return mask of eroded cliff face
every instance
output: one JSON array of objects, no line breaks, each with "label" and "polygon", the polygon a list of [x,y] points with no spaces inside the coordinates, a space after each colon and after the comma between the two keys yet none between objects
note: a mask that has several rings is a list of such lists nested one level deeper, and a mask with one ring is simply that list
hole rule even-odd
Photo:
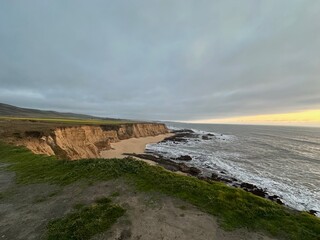
[{"label": "eroded cliff face", "polygon": [[31,136],[27,138],[19,140],[18,144],[25,146],[33,152],[37,154],[56,155],[62,158],[67,158],[72,160],[84,158],[100,158],[100,151],[110,149],[111,147],[110,143],[118,142],[118,141],[126,139],[153,136],[168,133],[168,129],[164,124],[148,123],[137,123],[135,124],[110,125],[96,126],[81,126],[57,128],[53,130],[51,134],[46,136],[44,135]]}]

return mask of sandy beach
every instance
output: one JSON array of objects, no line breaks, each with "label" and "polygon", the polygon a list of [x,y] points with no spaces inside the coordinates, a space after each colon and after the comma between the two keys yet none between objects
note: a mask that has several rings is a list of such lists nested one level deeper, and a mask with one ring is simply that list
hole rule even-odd
[{"label": "sandy beach", "polygon": [[100,154],[102,158],[123,158],[127,156],[122,154],[127,153],[133,153],[140,154],[144,153],[147,144],[157,143],[163,140],[168,137],[175,135],[171,133],[167,133],[169,134],[163,134],[156,136],[145,137],[139,138],[132,138],[124,140],[119,141],[121,142],[111,143],[111,145],[112,149],[110,150],[101,151]]}]

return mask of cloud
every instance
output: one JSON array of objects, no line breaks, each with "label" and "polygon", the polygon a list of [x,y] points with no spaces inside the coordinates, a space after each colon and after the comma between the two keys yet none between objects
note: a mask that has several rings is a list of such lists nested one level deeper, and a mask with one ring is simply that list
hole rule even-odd
[{"label": "cloud", "polygon": [[317,53],[320,51],[320,15],[320,3],[316,1],[209,1],[74,1],[54,1],[32,0],[30,1],[12,1],[0,3],[0,101],[26,107],[78,112],[103,116],[146,119],[190,120],[288,112],[320,108],[319,90],[320,59]]}]

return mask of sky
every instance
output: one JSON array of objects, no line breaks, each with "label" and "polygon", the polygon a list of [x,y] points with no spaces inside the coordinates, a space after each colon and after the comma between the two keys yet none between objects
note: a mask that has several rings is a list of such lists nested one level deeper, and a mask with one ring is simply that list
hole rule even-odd
[{"label": "sky", "polygon": [[277,122],[280,114],[291,115],[283,121],[295,122],[294,114],[304,115],[319,123],[317,112],[320,108],[320,0],[270,0],[266,1],[252,0],[197,0],[193,1],[187,0],[119,0],[115,1],[97,0],[84,1],[80,0],[12,0],[0,2],[0,102],[26,107],[91,114],[99,116],[137,119],[200,122],[232,121],[243,123],[250,122],[250,118],[258,121]]}]

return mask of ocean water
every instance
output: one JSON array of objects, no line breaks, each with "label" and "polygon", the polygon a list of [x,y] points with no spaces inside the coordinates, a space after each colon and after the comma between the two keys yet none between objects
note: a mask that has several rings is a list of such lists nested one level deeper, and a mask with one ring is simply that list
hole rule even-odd
[{"label": "ocean water", "polygon": [[[171,142],[147,145],[147,150],[160,153],[166,157],[177,157],[183,155],[190,155],[193,159],[188,164],[202,169],[205,174],[209,174],[213,172],[221,174],[221,171],[242,181],[254,184],[265,189],[270,194],[279,195],[286,205],[299,210],[312,210],[320,211],[320,128],[294,127],[270,126],[229,125],[203,124],[184,124],[168,123],[168,127],[174,129],[191,129],[200,134],[200,138],[188,139],[188,143],[180,143],[176,144]],[[203,140],[201,136],[212,132],[216,136],[209,140]]]}]

